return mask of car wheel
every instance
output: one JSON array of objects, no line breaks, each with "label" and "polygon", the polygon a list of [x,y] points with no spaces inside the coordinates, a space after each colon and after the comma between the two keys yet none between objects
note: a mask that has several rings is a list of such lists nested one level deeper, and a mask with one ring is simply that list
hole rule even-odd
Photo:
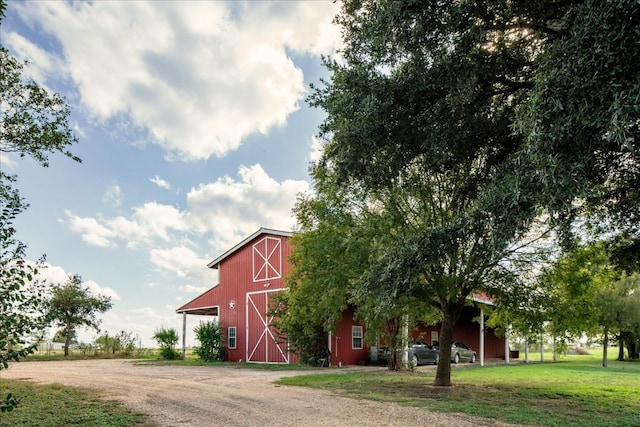
[{"label": "car wheel", "polygon": [[456,365],[457,364],[460,362],[460,357],[458,353],[457,352],[454,356],[453,361]]},{"label": "car wheel", "polygon": [[413,355],[411,359],[411,363],[413,367],[417,367],[418,365],[418,359],[417,355]]},{"label": "car wheel", "polygon": [[476,355],[474,354],[473,353],[470,363],[475,363],[476,361]]},{"label": "car wheel", "polygon": [[439,363],[439,355],[436,355],[435,361],[435,365],[438,365]]}]

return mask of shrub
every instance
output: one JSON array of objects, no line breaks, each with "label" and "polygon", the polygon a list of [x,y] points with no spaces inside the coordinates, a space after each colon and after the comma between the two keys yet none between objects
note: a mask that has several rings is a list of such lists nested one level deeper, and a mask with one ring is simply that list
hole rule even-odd
[{"label": "shrub", "polygon": [[217,322],[211,321],[206,322],[201,322],[194,330],[200,343],[199,347],[194,348],[195,354],[202,360],[207,362],[224,360],[226,353],[222,344],[224,340],[223,329]]},{"label": "shrub", "polygon": [[156,341],[160,347],[160,354],[161,358],[168,360],[178,359],[180,355],[174,348],[178,342],[179,338],[177,331],[173,328],[165,328],[163,327],[155,332],[153,337]]}]

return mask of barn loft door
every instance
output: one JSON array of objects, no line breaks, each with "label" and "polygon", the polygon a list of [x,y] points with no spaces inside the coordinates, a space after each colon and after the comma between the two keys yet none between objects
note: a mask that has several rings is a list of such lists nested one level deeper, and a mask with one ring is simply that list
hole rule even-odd
[{"label": "barn loft door", "polygon": [[289,355],[286,349],[286,343],[277,344],[275,331],[271,324],[274,317],[268,315],[270,300],[270,295],[283,289],[274,289],[248,293],[246,295],[246,312],[247,318],[246,327],[247,351],[246,360],[250,362],[273,363],[289,363]]},{"label": "barn loft door", "polygon": [[253,280],[255,282],[278,279],[282,277],[282,247],[280,239],[269,237],[265,237],[253,245],[252,250],[252,258]]}]

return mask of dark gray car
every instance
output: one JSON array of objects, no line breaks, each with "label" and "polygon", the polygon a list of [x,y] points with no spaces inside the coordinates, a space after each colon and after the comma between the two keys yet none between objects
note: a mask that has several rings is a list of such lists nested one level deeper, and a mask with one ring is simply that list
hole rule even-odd
[{"label": "dark gray car", "polygon": [[426,342],[422,341],[414,341],[409,344],[408,349],[408,360],[413,366],[417,366],[423,364],[438,364],[439,359],[439,355],[438,350],[434,348]]}]

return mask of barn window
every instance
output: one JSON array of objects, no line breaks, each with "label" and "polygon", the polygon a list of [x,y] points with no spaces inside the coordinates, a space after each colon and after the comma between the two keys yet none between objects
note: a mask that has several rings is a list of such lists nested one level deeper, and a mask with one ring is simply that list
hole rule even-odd
[{"label": "barn window", "polygon": [[228,348],[231,349],[235,349],[236,347],[237,340],[236,339],[236,327],[234,326],[228,328]]},{"label": "barn window", "polygon": [[352,349],[362,349],[363,347],[363,327],[361,326],[352,326]]}]

